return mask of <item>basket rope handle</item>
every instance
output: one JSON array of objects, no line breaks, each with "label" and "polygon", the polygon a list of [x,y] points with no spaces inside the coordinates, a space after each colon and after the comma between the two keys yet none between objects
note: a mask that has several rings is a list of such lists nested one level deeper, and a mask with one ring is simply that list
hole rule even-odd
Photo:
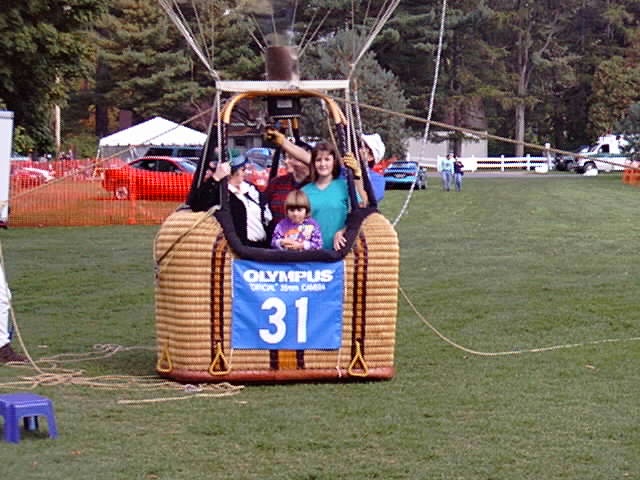
[{"label": "basket rope handle", "polygon": [[173,367],[172,361],[170,355],[168,347],[168,343],[166,343],[163,348],[162,353],[156,364],[156,370],[161,373],[169,373],[172,371]]},{"label": "basket rope handle", "polygon": [[[231,367],[224,354],[222,350],[222,342],[218,342],[216,345],[216,353],[214,358],[209,367],[208,371],[210,375],[215,376],[219,376],[228,374],[231,370]],[[215,366],[220,366],[223,370],[215,370]]]},{"label": "basket rope handle", "polygon": [[[347,371],[349,375],[353,376],[364,377],[368,376],[368,367],[365,361],[361,351],[361,347],[360,342],[356,340],[355,345],[356,349],[354,357],[350,363]],[[361,370],[356,372],[356,367],[359,363]]]}]

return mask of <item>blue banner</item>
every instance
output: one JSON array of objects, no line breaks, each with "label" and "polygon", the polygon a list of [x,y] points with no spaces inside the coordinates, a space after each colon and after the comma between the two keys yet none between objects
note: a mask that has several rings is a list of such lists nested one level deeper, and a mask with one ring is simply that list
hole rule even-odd
[{"label": "blue banner", "polygon": [[292,350],[315,349],[337,349],[341,346],[344,289],[344,262],[266,263],[238,259],[233,261],[232,347],[240,349],[283,349]]}]

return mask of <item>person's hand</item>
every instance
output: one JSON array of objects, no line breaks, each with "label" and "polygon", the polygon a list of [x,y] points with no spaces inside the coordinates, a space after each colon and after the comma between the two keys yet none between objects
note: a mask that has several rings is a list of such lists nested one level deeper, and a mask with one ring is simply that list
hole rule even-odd
[{"label": "person's hand", "polygon": [[214,162],[210,162],[209,167],[205,173],[204,180],[211,178],[217,182],[221,181],[224,177],[229,176],[231,172],[231,167],[229,162],[220,162],[216,163]]},{"label": "person's hand", "polygon": [[342,230],[337,231],[335,235],[334,236],[333,247],[334,245],[334,250],[339,250],[345,246],[346,244],[346,239],[344,235],[345,229],[340,229]]},{"label": "person's hand", "polygon": [[265,140],[276,145],[281,146],[285,140],[285,135],[280,132],[276,129],[272,127],[266,127],[263,137]]},{"label": "person's hand", "polygon": [[284,238],[281,242],[281,246],[285,249],[290,250],[303,250],[304,247],[303,242],[288,238]]},{"label": "person's hand", "polygon": [[354,177],[361,178],[362,172],[359,163],[355,157],[351,152],[346,153],[342,159],[345,166],[349,168],[353,171]]}]

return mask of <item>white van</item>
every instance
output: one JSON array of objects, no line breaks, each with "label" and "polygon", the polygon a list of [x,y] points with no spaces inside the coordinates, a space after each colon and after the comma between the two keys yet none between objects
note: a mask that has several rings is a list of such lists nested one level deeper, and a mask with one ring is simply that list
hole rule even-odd
[{"label": "white van", "polygon": [[630,144],[622,135],[610,134],[599,137],[596,143],[590,146],[588,150],[576,157],[575,166],[575,170],[579,173],[584,173],[591,170],[610,172],[616,170],[623,170],[629,161],[629,156],[622,151]]}]

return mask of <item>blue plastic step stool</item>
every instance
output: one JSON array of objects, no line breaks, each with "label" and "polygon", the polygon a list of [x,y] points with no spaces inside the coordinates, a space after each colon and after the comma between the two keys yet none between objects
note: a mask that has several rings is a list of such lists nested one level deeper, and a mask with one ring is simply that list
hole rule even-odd
[{"label": "blue plastic step stool", "polygon": [[44,416],[47,420],[48,432],[50,438],[57,438],[57,429],[52,400],[45,397],[30,393],[13,393],[0,395],[0,416],[4,417],[4,441],[12,443],[20,443],[20,432],[19,419],[23,419],[24,428],[28,430],[38,430],[38,416]]}]

